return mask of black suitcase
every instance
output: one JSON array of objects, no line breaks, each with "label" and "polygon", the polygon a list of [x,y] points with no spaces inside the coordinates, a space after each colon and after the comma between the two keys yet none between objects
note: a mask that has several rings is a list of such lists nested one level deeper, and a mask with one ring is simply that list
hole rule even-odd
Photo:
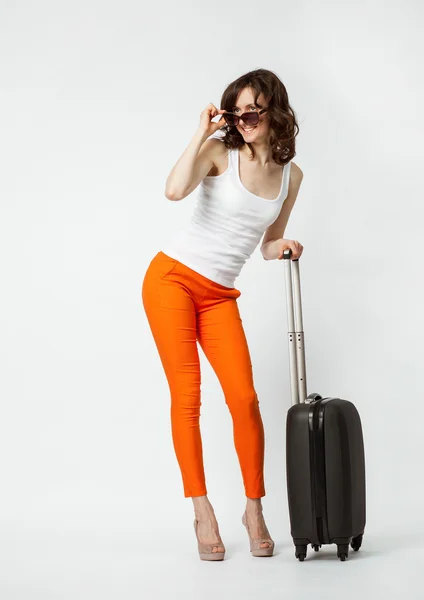
[{"label": "black suitcase", "polygon": [[287,414],[286,429],[286,470],[288,499],[292,539],[296,548],[295,555],[301,562],[306,558],[308,543],[316,552],[324,544],[337,544],[337,556],[343,561],[347,559],[350,545],[356,552],[362,544],[366,518],[365,460],[362,427],[359,414],[352,402],[340,398],[324,397],[316,393],[306,394],[305,353],[298,259],[291,259],[292,251],[287,249],[284,253],[288,323],[289,356],[292,404]]}]

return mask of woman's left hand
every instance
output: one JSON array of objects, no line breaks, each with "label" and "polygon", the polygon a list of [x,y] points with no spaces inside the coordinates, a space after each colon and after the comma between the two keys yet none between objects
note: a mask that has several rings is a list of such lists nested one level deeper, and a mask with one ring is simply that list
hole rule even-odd
[{"label": "woman's left hand", "polygon": [[279,240],[278,253],[277,257],[279,260],[283,258],[283,254],[284,250],[288,249],[292,250],[291,260],[297,259],[301,256],[303,251],[303,247],[298,241],[294,240],[284,239]]}]

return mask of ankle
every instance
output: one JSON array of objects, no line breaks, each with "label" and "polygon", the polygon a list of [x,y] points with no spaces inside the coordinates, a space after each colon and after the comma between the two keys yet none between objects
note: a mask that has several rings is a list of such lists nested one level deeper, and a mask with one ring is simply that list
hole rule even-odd
[{"label": "ankle", "polygon": [[192,497],[194,510],[196,519],[200,521],[207,521],[215,518],[214,510],[207,496]]},{"label": "ankle", "polygon": [[262,513],[263,508],[262,505],[261,498],[251,498],[247,497],[246,500],[246,512],[251,513]]},{"label": "ankle", "polygon": [[196,496],[192,497],[193,505],[195,510],[198,509],[202,510],[210,508],[212,508],[212,506],[206,494],[202,496]]}]

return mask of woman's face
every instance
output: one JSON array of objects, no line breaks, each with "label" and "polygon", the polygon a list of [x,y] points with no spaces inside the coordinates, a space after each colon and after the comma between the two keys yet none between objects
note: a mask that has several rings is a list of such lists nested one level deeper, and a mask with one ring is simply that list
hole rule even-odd
[{"label": "woman's face", "polygon": [[[257,125],[253,127],[246,125],[241,119],[236,127],[246,142],[258,143],[259,142],[265,143],[268,138],[269,128],[268,113],[266,112],[259,116],[259,121]],[[244,88],[240,93],[236,101],[236,105],[232,108],[232,112],[239,116],[246,112],[258,112],[262,109],[268,107],[262,92],[259,96],[257,102],[258,106],[255,105],[254,100],[254,94],[252,88]]]}]

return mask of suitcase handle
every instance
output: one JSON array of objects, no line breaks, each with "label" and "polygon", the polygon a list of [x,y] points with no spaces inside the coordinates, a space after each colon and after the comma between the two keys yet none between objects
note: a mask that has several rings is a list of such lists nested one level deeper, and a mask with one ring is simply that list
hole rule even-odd
[{"label": "suitcase handle", "polygon": [[292,249],[287,249],[283,251],[283,259],[285,259],[286,301],[287,306],[289,357],[291,392],[291,404],[304,403],[307,398],[307,392],[304,337],[300,280],[299,259],[291,259],[292,253]]}]

